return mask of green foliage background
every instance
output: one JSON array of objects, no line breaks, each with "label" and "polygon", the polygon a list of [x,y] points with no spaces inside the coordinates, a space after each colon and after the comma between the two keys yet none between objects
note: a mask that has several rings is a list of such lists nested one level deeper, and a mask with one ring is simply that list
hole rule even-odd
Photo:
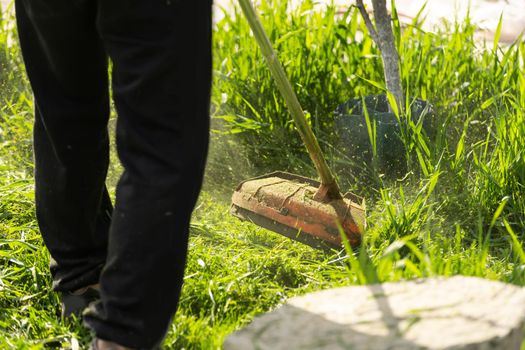
[{"label": "green foliage background", "polygon": [[[369,226],[360,252],[320,252],[228,216],[228,198],[234,185],[242,178],[278,169],[314,176],[314,172],[240,11],[227,12],[214,31],[215,75],[212,110],[214,126],[206,184],[192,222],[190,252],[180,307],[164,345],[169,349],[219,349],[225,336],[260,313],[273,309],[292,296],[329,287],[442,275],[464,274],[498,280],[521,285],[525,284],[525,255],[522,244],[525,228],[525,119],[524,43],[501,48],[497,41],[483,45],[474,40],[474,28],[470,22],[451,24],[446,31],[432,33],[419,30],[416,22],[402,29],[394,15],[398,44],[403,62],[402,74],[407,94],[429,100],[435,108],[436,135],[429,137],[410,119],[402,124],[409,172],[401,179],[385,177],[369,165],[355,164],[338,147],[332,111],[349,98],[382,92],[382,71],[379,56],[355,9],[340,13],[333,6],[321,12],[312,11],[312,1],[304,1],[299,8],[290,12],[284,0],[264,1],[259,10],[264,23],[319,138],[344,187],[367,196]],[[0,349],[82,348],[89,342],[90,334],[77,322],[63,324],[56,317],[58,299],[50,289],[47,252],[43,246],[34,216],[31,145],[32,97],[23,70],[12,17],[4,15],[0,31]],[[109,183],[113,184],[120,170],[114,156]]]}]

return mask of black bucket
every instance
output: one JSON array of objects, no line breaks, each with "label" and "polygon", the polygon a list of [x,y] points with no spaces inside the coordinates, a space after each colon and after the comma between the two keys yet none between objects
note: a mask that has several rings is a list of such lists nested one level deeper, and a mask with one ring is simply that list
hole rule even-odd
[{"label": "black bucket", "polygon": [[[389,103],[386,95],[371,95],[364,98],[370,121],[376,124],[376,132],[377,170],[386,177],[394,177],[401,176],[407,172],[407,163],[405,146],[401,138],[401,129],[397,118],[394,113],[388,111]],[[335,125],[339,141],[340,149],[353,165],[373,169],[373,158],[372,147],[366,122],[363,106],[363,100],[359,98],[351,99],[337,107],[334,117]],[[433,124],[434,114],[433,107],[427,102],[420,99],[414,99],[411,103],[411,120],[415,123],[422,122],[424,131],[428,138],[432,139],[435,134]]]}]

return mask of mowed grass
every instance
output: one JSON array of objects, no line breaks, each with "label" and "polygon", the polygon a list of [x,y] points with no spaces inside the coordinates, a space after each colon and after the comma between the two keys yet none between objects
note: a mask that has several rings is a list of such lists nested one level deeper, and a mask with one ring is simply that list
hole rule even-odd
[{"label": "mowed grass", "polygon": [[[433,276],[464,274],[524,285],[525,281],[525,255],[522,244],[525,228],[525,117],[524,44],[500,50],[496,42],[483,50],[474,44],[473,28],[468,22],[450,26],[448,34],[424,33],[412,27],[397,30],[403,61],[403,76],[409,95],[429,99],[436,109],[437,134],[430,139],[415,123],[404,123],[409,173],[400,179],[391,179],[367,167],[364,180],[359,173],[347,174],[357,167],[337,151],[330,112],[347,98],[381,92],[381,72],[379,57],[353,9],[341,16],[332,8],[321,14],[310,11],[312,3],[306,0],[300,9],[289,15],[283,1],[271,1],[261,9],[263,20],[278,48],[301,99],[342,183],[368,198],[368,226],[362,248],[356,252],[320,252],[230,216],[228,199],[236,182],[244,177],[282,168],[308,175],[313,174],[251,35],[239,14],[230,14],[216,26],[215,38],[215,83],[213,97],[214,130],[206,183],[192,222],[189,257],[179,311],[173,321],[164,346],[169,349],[218,349],[229,333],[295,295],[331,287]],[[64,324],[57,318],[58,298],[50,289],[49,256],[42,244],[34,214],[31,144],[32,100],[10,17],[0,22],[0,293],[0,349],[85,348],[91,336],[78,322]],[[109,183],[113,184],[120,170],[113,154]],[[264,15],[272,8],[277,9],[272,16]],[[356,183],[370,184],[361,188]]]}]

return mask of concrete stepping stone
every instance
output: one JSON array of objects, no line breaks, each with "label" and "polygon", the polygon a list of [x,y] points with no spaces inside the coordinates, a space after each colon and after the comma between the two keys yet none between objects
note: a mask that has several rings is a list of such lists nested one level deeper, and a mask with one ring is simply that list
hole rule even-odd
[{"label": "concrete stepping stone", "polygon": [[285,305],[271,312],[258,317],[247,327],[230,335],[224,343],[223,350],[341,350],[345,349],[368,350],[454,349],[477,350],[520,350],[525,322],[525,289],[504,283],[469,277],[457,276],[449,278],[434,278],[374,285],[345,287],[321,291],[290,299]]}]

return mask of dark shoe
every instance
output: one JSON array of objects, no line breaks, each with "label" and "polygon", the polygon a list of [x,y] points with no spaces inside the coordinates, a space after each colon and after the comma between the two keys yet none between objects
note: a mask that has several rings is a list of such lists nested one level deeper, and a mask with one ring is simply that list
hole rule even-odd
[{"label": "dark shoe", "polygon": [[71,292],[65,292],[61,294],[61,316],[65,319],[69,319],[73,317],[77,318],[81,317],[83,311],[90,303],[100,299],[100,294],[99,290],[98,285],[93,285]]}]

